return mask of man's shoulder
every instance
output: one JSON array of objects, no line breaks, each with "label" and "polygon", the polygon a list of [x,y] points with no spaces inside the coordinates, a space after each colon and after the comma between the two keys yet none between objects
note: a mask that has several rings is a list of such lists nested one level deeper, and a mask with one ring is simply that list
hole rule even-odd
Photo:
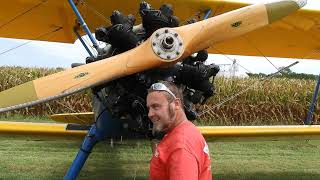
[{"label": "man's shoulder", "polygon": [[192,127],[189,123],[193,124],[190,122],[183,122],[176,127],[161,140],[161,145],[171,150],[182,148],[184,148],[185,143],[187,138],[188,138],[188,133]]},{"label": "man's shoulder", "polygon": [[192,144],[205,141],[200,131],[192,122],[188,121],[182,123],[173,134],[171,134],[170,140],[171,138],[171,143],[174,143],[180,146],[186,147],[185,146],[188,144]]},{"label": "man's shoulder", "polygon": [[181,131],[179,133],[185,138],[189,139],[189,137],[202,137],[202,135],[200,131],[192,122],[188,121],[187,120],[179,130]]}]

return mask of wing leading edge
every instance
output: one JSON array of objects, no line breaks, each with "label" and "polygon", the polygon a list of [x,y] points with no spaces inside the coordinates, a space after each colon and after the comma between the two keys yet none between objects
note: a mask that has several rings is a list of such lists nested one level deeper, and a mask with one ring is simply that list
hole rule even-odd
[{"label": "wing leading edge", "polygon": [[[296,125],[294,126],[199,126],[198,128],[206,139],[209,141],[221,141],[244,140],[244,141],[251,140],[260,140],[297,139],[320,139],[320,125]],[[87,130],[83,130],[83,128],[75,128],[67,124],[47,123],[14,122],[0,121],[0,134],[28,135],[34,136],[35,135],[44,136],[67,137],[82,137],[87,135]]]}]

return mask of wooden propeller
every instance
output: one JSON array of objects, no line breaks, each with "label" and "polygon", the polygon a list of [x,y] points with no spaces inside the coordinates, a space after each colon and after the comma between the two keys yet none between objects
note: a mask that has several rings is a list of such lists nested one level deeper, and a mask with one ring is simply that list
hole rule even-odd
[{"label": "wooden propeller", "polygon": [[265,4],[258,4],[249,6],[239,9],[195,23],[175,28],[163,28],[158,30],[147,40],[136,48],[121,54],[102,60],[60,72],[25,83],[7,90],[0,92],[0,112],[4,112],[18,109],[30,106],[76,93],[85,89],[89,88],[132,74],[156,67],[177,62],[198,51],[209,47],[216,43],[238,36],[262,27],[282,18],[299,9],[306,4],[306,0],[284,0]]}]

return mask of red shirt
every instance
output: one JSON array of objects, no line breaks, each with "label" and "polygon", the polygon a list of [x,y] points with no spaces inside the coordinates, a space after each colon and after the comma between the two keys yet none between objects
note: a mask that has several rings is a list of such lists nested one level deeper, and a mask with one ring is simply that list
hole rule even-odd
[{"label": "red shirt", "polygon": [[197,180],[212,180],[211,165],[209,151],[208,147],[203,137],[198,129],[189,121],[184,121],[167,134],[165,136],[161,141],[157,147],[155,152],[151,160],[150,167],[150,179],[153,180]]}]

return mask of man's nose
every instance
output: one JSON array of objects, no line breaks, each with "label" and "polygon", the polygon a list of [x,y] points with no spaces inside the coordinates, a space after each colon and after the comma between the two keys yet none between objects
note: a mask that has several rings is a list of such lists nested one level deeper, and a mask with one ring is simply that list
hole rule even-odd
[{"label": "man's nose", "polygon": [[151,121],[152,121],[152,118],[154,114],[153,110],[149,109],[148,116]]}]

